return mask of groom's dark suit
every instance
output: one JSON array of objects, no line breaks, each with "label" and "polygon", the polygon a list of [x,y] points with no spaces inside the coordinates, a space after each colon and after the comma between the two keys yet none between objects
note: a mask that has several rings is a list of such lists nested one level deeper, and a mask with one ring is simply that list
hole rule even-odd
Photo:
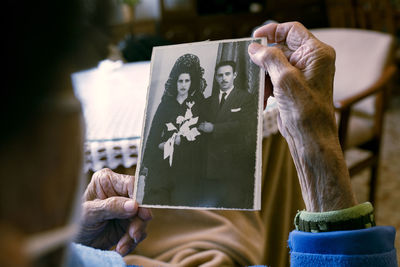
[{"label": "groom's dark suit", "polygon": [[207,135],[207,165],[206,180],[208,184],[207,189],[207,198],[215,202],[217,206],[244,208],[252,208],[253,202],[254,176],[255,172],[256,124],[256,116],[257,106],[254,95],[250,94],[245,90],[234,88],[227,97],[223,105],[219,108],[219,95],[216,94],[206,99],[206,104],[208,117],[207,120],[213,124],[213,131]]}]

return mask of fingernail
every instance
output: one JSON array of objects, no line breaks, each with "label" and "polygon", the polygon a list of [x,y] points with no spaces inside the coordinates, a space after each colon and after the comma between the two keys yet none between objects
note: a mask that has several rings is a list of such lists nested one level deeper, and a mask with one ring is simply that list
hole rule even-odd
[{"label": "fingernail", "polygon": [[153,218],[152,212],[148,209],[146,208],[142,208],[140,209],[139,210],[139,216],[142,220],[147,221]]},{"label": "fingernail", "polygon": [[133,200],[128,200],[130,201],[127,201],[124,203],[124,207],[125,211],[130,212],[134,212],[136,209],[135,201]]},{"label": "fingernail", "polygon": [[120,246],[118,253],[119,251],[119,254],[123,255],[123,256],[127,254],[129,249],[128,246],[122,246],[121,248]]},{"label": "fingernail", "polygon": [[142,236],[140,232],[136,232],[138,233],[135,233],[133,238],[135,243],[138,244],[140,241]]},{"label": "fingernail", "polygon": [[131,226],[129,230],[129,236],[133,239],[134,239],[136,231],[136,228],[135,228]]},{"label": "fingernail", "polygon": [[257,43],[251,43],[248,48],[248,50],[250,54],[254,54],[258,52],[257,51],[261,48],[261,45]]}]

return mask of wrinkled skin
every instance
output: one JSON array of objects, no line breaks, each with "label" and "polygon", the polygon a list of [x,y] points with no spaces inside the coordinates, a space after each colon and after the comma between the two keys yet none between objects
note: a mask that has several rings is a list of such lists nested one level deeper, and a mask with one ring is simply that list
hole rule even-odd
[{"label": "wrinkled skin", "polygon": [[308,211],[320,211],[335,210],[353,206],[356,202],[352,191],[348,172],[339,143],[333,105],[333,81],[335,69],[335,53],[334,49],[318,40],[301,24],[297,22],[290,22],[281,24],[268,24],[257,29],[254,33],[254,37],[266,37],[270,46],[266,46],[256,43],[250,45],[248,51],[252,61],[265,70],[267,74],[267,79],[265,93],[267,97],[273,94],[276,99],[279,113],[278,118],[278,128],[287,141],[298,173],[303,196]]},{"label": "wrinkled skin", "polygon": [[[317,110],[329,116],[333,119],[333,106],[328,106],[324,103],[332,103],[333,82],[333,78],[335,70],[335,51],[329,46],[319,41],[299,23],[295,23],[274,24],[270,24],[258,29],[254,34],[255,37],[267,37],[269,43],[276,43],[276,45],[269,47],[261,47],[262,50],[252,55],[253,61],[267,71],[273,85],[273,93],[276,98],[279,109],[279,128],[285,137],[288,131],[284,128],[299,119],[298,116],[301,115],[303,120],[307,120],[311,114]],[[255,44],[250,48],[260,48],[261,45]],[[272,91],[267,88],[267,93]]]},{"label": "wrinkled skin", "polygon": [[109,249],[116,244],[116,251],[124,256],[133,250],[146,236],[145,230],[147,223],[152,217],[150,210],[145,208],[139,208],[136,202],[132,199],[134,188],[134,177],[115,173],[108,169],[102,169],[94,174],[84,194],[82,208],[82,214],[81,229],[76,241],[85,245],[101,249]]}]

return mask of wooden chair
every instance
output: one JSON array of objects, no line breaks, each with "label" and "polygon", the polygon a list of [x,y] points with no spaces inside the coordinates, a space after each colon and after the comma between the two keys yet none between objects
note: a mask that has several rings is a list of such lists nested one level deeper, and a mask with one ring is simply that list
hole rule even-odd
[{"label": "wooden chair", "polygon": [[311,30],[313,34],[322,41],[332,46],[336,51],[336,71],[334,85],[334,106],[336,111],[340,142],[346,158],[347,152],[355,148],[369,151],[367,156],[358,161],[348,164],[350,175],[353,176],[366,168],[371,168],[371,175],[369,183],[369,201],[373,203],[375,199],[375,194],[378,176],[378,166],[384,114],[389,93],[389,87],[390,81],[396,71],[396,67],[393,63],[394,39],[392,35],[368,30],[337,28]]}]

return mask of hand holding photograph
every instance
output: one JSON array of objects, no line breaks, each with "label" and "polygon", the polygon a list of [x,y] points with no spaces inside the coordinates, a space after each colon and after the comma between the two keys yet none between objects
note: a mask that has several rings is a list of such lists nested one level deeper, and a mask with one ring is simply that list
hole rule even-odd
[{"label": "hand holding photograph", "polygon": [[140,206],[147,207],[167,208],[260,210],[262,120],[264,77],[264,72],[250,60],[247,51],[248,45],[253,42],[266,43],[264,38],[248,38],[218,41],[212,41],[157,47],[153,49],[150,78],[139,157],[136,173],[135,197]]}]

